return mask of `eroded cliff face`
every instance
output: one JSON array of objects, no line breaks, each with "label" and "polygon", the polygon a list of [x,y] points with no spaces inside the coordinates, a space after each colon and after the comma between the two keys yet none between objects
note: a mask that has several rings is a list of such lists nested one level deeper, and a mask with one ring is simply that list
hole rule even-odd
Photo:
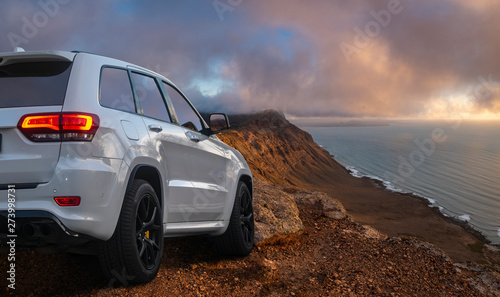
[{"label": "eroded cliff face", "polygon": [[[218,135],[219,139],[240,151],[246,159],[255,177],[264,179],[275,184],[301,186],[308,182],[320,180],[326,181],[335,178],[342,178],[342,176],[334,176],[336,171],[345,172],[344,168],[332,159],[328,152],[315,143],[311,135],[292,124],[281,114],[275,111],[269,110],[242,118],[236,118],[236,128]],[[324,172],[331,172],[328,177]]]},{"label": "eroded cliff face", "polygon": [[297,203],[303,203],[317,206],[324,216],[334,219],[344,219],[347,215],[341,203],[318,191],[310,191],[299,187],[312,180],[332,178],[331,174],[323,173],[333,169],[344,171],[331,157],[328,152],[316,144],[310,134],[301,130],[292,124],[281,114],[275,111],[266,111],[253,115],[236,118],[235,128],[219,135],[221,140],[240,151],[246,159],[254,175],[256,238],[257,243],[264,243],[276,240],[283,236],[299,232],[303,229],[303,224],[300,218]]}]

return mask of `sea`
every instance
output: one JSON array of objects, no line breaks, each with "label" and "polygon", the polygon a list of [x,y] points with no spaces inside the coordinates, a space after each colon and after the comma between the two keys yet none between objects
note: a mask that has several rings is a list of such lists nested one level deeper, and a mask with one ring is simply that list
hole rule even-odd
[{"label": "sea", "polygon": [[336,160],[344,166],[356,177],[367,177],[381,181],[389,191],[409,193],[426,198],[429,202],[429,206],[438,208],[443,215],[466,221],[470,226],[479,231],[494,245],[500,245],[500,121],[455,121],[394,121],[383,123],[373,123],[353,122],[324,126],[295,124],[311,134],[316,142],[332,154]]}]

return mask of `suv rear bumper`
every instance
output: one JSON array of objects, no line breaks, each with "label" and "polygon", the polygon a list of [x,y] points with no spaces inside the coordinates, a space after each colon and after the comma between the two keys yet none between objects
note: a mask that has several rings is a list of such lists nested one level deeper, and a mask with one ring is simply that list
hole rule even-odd
[{"label": "suv rear bumper", "polygon": [[6,246],[11,239],[15,239],[16,247],[27,248],[35,248],[50,245],[56,245],[62,248],[77,246],[85,244],[91,241],[95,241],[95,238],[85,235],[79,234],[67,228],[57,217],[50,213],[45,211],[17,211],[15,221],[15,230],[9,230],[8,211],[0,211],[0,246]]},{"label": "suv rear bumper", "polygon": [[[9,192],[15,194],[15,220],[16,226],[31,216],[21,214],[33,212],[44,213],[42,217],[34,216],[36,221],[32,222],[28,221],[23,224],[30,224],[20,230],[23,235],[36,233],[46,241],[53,239],[52,235],[48,236],[47,224],[57,229],[61,229],[63,233],[69,236],[78,237],[86,236],[100,240],[108,240],[114,232],[121,209],[126,184],[125,179],[129,168],[122,160],[110,159],[89,159],[85,160],[61,158],[56,169],[56,174],[49,183],[40,184],[34,189],[22,189],[14,188],[15,192]],[[60,206],[55,202],[54,197],[65,197],[68,196],[77,196],[81,198],[80,206]],[[7,190],[0,190],[0,212],[4,214],[7,209]],[[4,230],[7,226],[7,220],[0,222],[0,230]],[[51,219],[52,223],[48,224],[47,219]]]}]

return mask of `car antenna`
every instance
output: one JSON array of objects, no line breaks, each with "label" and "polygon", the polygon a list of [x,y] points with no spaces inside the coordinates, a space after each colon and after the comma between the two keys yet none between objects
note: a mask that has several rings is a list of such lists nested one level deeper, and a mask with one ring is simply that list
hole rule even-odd
[{"label": "car antenna", "polygon": [[14,50],[14,52],[18,53],[19,52],[25,52],[25,50],[21,47],[16,47]]}]

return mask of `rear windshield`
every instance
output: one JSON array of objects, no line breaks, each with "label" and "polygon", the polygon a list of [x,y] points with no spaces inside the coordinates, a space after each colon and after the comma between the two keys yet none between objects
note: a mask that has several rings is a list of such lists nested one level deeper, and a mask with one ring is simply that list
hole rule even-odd
[{"label": "rear windshield", "polygon": [[14,107],[61,105],[63,104],[72,63],[70,62],[26,62],[24,63],[15,63],[0,67],[0,108]]}]

